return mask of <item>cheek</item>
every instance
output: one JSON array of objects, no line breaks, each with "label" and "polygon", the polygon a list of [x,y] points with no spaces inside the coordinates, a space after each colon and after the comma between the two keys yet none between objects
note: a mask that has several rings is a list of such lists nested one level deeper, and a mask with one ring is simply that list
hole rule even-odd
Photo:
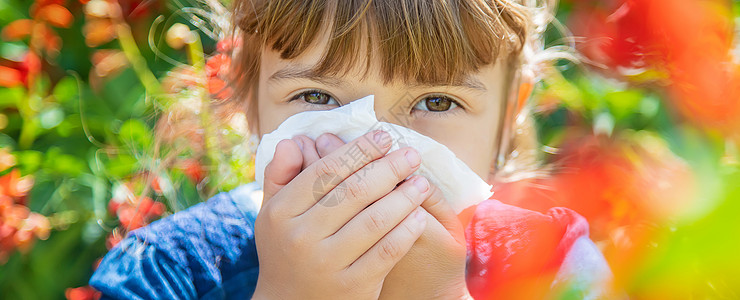
[{"label": "cheek", "polygon": [[260,137],[275,130],[279,125],[296,112],[291,111],[291,106],[279,103],[273,100],[274,96],[259,91],[257,96],[258,106],[258,118]]},{"label": "cheek", "polygon": [[446,146],[460,159],[465,163],[478,175],[484,180],[488,179],[491,167],[494,162],[497,146],[496,137],[497,123],[490,121],[495,118],[483,118],[464,117],[460,118],[452,118],[444,121],[428,119],[422,120],[415,120],[412,124],[412,129],[432,138],[436,141]]}]

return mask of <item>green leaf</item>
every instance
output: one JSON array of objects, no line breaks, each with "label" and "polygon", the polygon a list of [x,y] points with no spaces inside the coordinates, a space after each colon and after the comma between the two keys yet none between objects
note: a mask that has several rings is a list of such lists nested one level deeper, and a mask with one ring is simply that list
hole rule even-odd
[{"label": "green leaf", "polygon": [[0,109],[8,107],[17,107],[18,104],[26,98],[26,93],[24,87],[15,87],[11,88],[4,88],[0,89]]},{"label": "green leaf", "polygon": [[52,147],[47,153],[46,159],[43,167],[51,173],[59,175],[77,176],[83,172],[83,170],[87,170],[85,163],[80,158],[67,154],[62,153],[60,149],[56,147]]},{"label": "green leaf", "polygon": [[119,138],[123,143],[131,146],[136,149],[147,149],[151,145],[152,137],[151,133],[148,127],[145,123],[140,120],[136,119],[130,119],[121,126],[118,134]]},{"label": "green leaf", "polygon": [[77,80],[71,76],[67,76],[59,81],[55,86],[52,93],[57,102],[61,104],[66,107],[74,109],[75,108],[74,104],[77,103],[77,98],[79,97],[78,86]]},{"label": "green leaf", "polygon": [[30,150],[23,151],[15,152],[15,156],[17,161],[17,165],[20,167],[22,174],[28,174],[32,173],[36,171],[41,167],[43,156],[42,152]]},{"label": "green leaf", "polygon": [[623,120],[630,115],[638,112],[640,107],[641,102],[644,96],[639,90],[630,89],[622,91],[616,91],[608,92],[604,97],[608,105],[611,112],[617,121]]},{"label": "green leaf", "polygon": [[131,174],[138,169],[138,160],[133,157],[129,155],[121,154],[123,155],[118,155],[113,159],[106,163],[106,168],[109,175],[117,178],[121,178]]}]

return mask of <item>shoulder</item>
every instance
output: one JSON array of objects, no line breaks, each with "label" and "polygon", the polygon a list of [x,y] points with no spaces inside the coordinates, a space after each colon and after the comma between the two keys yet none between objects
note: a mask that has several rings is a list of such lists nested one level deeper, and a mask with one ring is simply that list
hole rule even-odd
[{"label": "shoulder", "polygon": [[130,233],[128,237],[106,255],[90,281],[91,285],[106,295],[116,295],[122,298],[208,298],[212,296],[219,299],[237,292],[245,296],[251,295],[250,287],[256,284],[258,265],[253,228],[260,201],[254,193],[259,190],[257,184],[248,184],[227,192],[221,193],[208,200],[176,213]]},{"label": "shoulder", "polygon": [[471,221],[466,230],[466,238],[468,245],[468,285],[477,298],[487,299],[492,297],[513,299],[530,298],[542,298],[551,293],[557,284],[570,284],[577,278],[582,286],[589,285],[598,279],[611,277],[610,271],[599,251],[588,238],[589,230],[587,220],[570,209],[558,207],[539,212],[505,204],[490,198],[477,206]]}]

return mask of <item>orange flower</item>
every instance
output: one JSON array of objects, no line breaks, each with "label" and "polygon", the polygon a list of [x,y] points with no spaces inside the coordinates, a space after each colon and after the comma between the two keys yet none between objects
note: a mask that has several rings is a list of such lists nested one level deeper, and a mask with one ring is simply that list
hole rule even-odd
[{"label": "orange flower", "polygon": [[11,252],[17,249],[23,252],[27,252],[33,244],[36,238],[44,239],[48,238],[51,227],[48,219],[42,215],[30,211],[24,204],[25,197],[32,185],[32,181],[29,176],[24,177],[20,177],[18,169],[15,169],[0,178],[0,264],[4,263]]},{"label": "orange flower", "polygon": [[116,33],[115,29],[111,20],[107,19],[103,19],[95,18],[96,19],[91,19],[86,22],[83,27],[83,34],[85,38],[86,45],[90,47],[96,47],[109,42],[116,38]]},{"label": "orange flower", "polygon": [[54,57],[58,54],[60,50],[62,45],[62,41],[58,34],[50,27],[43,24],[37,24],[39,25],[37,34],[35,36],[37,43],[41,48],[46,50],[47,55]]},{"label": "orange flower", "polygon": [[20,19],[11,22],[2,29],[2,35],[3,39],[10,41],[20,40],[30,35],[32,31],[33,24],[33,20],[27,19]]},{"label": "orange flower", "polygon": [[0,177],[0,195],[4,195],[15,198],[21,198],[25,197],[28,192],[31,188],[33,184],[33,179],[29,176],[21,177],[19,169],[14,169],[7,174]]},{"label": "orange flower", "polygon": [[208,59],[205,68],[207,76],[211,77],[216,76],[226,76],[228,72],[229,67],[231,60],[229,56],[222,53],[220,53],[213,56]]},{"label": "orange flower", "polygon": [[233,92],[224,79],[228,75],[229,67],[231,63],[231,59],[227,54],[219,53],[209,58],[206,64],[205,72],[208,78],[208,88],[209,92],[214,98],[222,100],[231,96]]},{"label": "orange flower", "polygon": [[68,9],[58,4],[49,4],[40,7],[34,15],[34,18],[45,21],[52,25],[57,27],[68,28],[73,22],[74,18]]},{"label": "orange flower", "polygon": [[118,50],[112,50],[107,49],[95,51],[92,55],[91,60],[93,64],[95,71],[96,75],[100,77],[114,76],[119,73],[122,69],[128,65],[128,61],[125,55],[122,51]]},{"label": "orange flower", "polygon": [[96,300],[101,297],[101,293],[90,286],[81,286],[83,287],[71,288],[66,288],[65,295],[66,299],[71,300]]},{"label": "orange flower", "polygon": [[0,66],[0,86],[5,87],[11,87],[23,85],[23,78],[22,74],[19,70],[3,66]]},{"label": "orange flower", "polygon": [[154,201],[148,197],[141,197],[136,199],[133,201],[128,201],[118,202],[114,199],[109,202],[109,211],[117,216],[121,225],[125,230],[130,231],[144,226],[157,217],[161,216],[165,210],[165,206],[163,203]]}]

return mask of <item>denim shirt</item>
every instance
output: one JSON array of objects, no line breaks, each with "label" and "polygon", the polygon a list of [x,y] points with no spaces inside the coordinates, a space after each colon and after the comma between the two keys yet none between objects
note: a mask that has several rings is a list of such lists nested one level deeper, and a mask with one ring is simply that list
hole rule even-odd
[{"label": "denim shirt", "polygon": [[133,231],[104,257],[90,280],[90,285],[103,293],[102,299],[248,299],[253,294],[259,269],[253,229],[256,216],[259,208],[253,195],[260,187],[254,182],[225,193],[221,193],[204,202]]},{"label": "denim shirt", "polygon": [[[249,183],[229,192],[221,193],[208,200],[155,222],[147,226],[133,231],[104,257],[90,280],[90,285],[102,292],[102,299],[246,299],[252,296],[256,285],[259,269],[253,229],[262,196],[257,183]],[[598,298],[606,294],[606,284],[611,278],[611,273],[601,253],[586,235],[577,239],[568,250],[554,279],[553,286],[566,281],[578,290],[581,298],[586,299]]]}]

